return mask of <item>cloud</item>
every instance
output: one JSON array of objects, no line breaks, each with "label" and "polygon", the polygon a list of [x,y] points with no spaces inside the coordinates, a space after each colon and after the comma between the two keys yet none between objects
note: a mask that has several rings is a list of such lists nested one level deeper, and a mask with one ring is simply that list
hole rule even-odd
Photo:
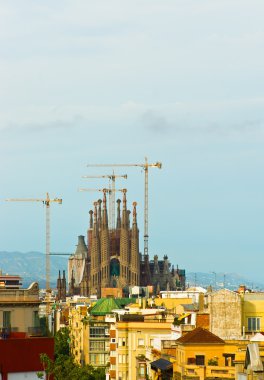
[{"label": "cloud", "polygon": [[166,118],[162,115],[156,113],[152,110],[147,110],[149,111],[144,112],[141,117],[143,123],[147,129],[151,132],[158,134],[162,134],[170,132],[171,128]]}]

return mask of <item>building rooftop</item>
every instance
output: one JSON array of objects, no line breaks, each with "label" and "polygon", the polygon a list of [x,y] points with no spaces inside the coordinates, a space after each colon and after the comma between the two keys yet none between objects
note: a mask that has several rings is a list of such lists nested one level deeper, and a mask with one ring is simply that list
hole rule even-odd
[{"label": "building rooftop", "polygon": [[189,332],[176,340],[177,343],[186,344],[224,344],[225,342],[224,340],[207,330],[200,327],[197,328]]},{"label": "building rooftop", "polygon": [[114,298],[110,297],[112,298],[102,298],[96,302],[91,311],[90,314],[94,316],[104,316],[112,312],[112,310],[117,309],[121,309],[123,308],[130,303],[135,302],[135,299],[127,298]]}]

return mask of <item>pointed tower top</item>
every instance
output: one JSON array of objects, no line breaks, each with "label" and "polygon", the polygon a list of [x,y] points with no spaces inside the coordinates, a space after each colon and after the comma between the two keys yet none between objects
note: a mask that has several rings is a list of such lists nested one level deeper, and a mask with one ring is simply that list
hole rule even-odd
[{"label": "pointed tower top", "polygon": [[97,202],[94,202],[94,223],[97,223]]},{"label": "pointed tower top", "polygon": [[104,189],[103,192],[103,208],[105,211],[106,207],[106,189]]},{"label": "pointed tower top", "polygon": [[116,202],[117,204],[117,215],[116,228],[119,229],[121,228],[121,221],[120,206],[121,200],[119,199],[118,198]]},{"label": "pointed tower top", "polygon": [[84,240],[84,236],[83,235],[79,235],[81,236],[78,236],[78,242],[74,256],[85,258],[87,255],[87,247]]},{"label": "pointed tower top", "polygon": [[108,220],[107,209],[107,205],[106,192],[107,192],[105,188],[103,191],[103,211],[102,218],[103,228],[108,227]]},{"label": "pointed tower top", "polygon": [[137,211],[136,210],[137,202],[133,202],[133,224],[136,223],[137,223]]},{"label": "pointed tower top", "polygon": [[123,191],[123,201],[122,218],[122,227],[124,228],[128,228],[129,222],[129,216],[127,210],[127,203],[126,194],[127,190],[125,189],[121,190]]},{"label": "pointed tower top", "polygon": [[89,226],[90,230],[93,226],[93,212],[91,209],[89,212],[90,216]]},{"label": "pointed tower top", "polygon": [[100,199],[99,198],[97,202],[98,206],[98,211],[97,215],[98,219],[98,225],[100,229],[101,226],[101,206],[102,200]]},{"label": "pointed tower top", "polygon": [[127,190],[125,189],[123,189],[123,209],[126,209],[127,203],[126,194]]}]

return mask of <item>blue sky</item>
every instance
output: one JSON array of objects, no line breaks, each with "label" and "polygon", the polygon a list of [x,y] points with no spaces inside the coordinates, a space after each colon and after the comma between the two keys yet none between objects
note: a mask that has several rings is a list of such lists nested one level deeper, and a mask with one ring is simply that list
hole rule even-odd
[{"label": "blue sky", "polygon": [[[104,187],[108,183],[102,180],[83,180],[82,175],[109,174],[109,169],[86,168],[87,163],[142,163],[146,155],[150,162],[162,161],[164,168],[150,170],[149,211],[149,243],[151,256],[168,254],[171,262],[190,271],[236,272],[261,280],[264,261],[263,215],[264,117],[264,23],[264,4],[262,0],[174,0],[92,1],[88,0],[48,1],[0,1],[0,154],[1,198],[42,198],[48,190],[51,197],[63,197],[63,205],[51,205],[51,250],[55,252],[74,252],[78,234],[86,234],[89,217],[88,212],[98,194],[77,192],[78,187]],[[1,205],[0,234],[0,250],[14,251],[45,250],[45,211],[38,203],[10,203],[2,201]],[[143,248],[143,185],[144,175],[139,168],[120,168],[116,174],[128,174],[128,180],[119,182],[120,187],[128,186],[128,204],[137,200],[141,234],[141,248]]]}]

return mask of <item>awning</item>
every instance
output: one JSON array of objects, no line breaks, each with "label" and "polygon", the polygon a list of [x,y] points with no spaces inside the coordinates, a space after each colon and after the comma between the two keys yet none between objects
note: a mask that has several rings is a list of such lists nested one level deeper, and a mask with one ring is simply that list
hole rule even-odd
[{"label": "awning", "polygon": [[178,316],[178,321],[180,321],[189,316],[190,315],[192,314],[190,313],[186,313],[182,314],[179,318]]},{"label": "awning", "polygon": [[159,369],[162,370],[167,370],[172,368],[173,366],[173,365],[170,361],[161,358],[151,363],[151,369],[155,370]]}]

